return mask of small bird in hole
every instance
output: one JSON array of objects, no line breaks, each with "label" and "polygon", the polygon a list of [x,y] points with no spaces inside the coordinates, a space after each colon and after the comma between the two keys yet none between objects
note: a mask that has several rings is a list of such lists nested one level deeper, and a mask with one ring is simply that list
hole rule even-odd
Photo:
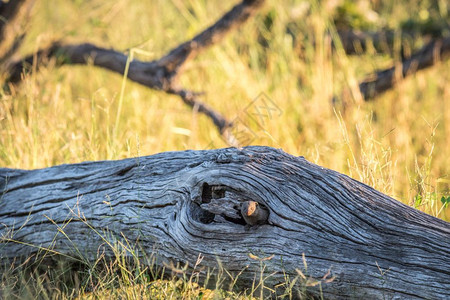
[{"label": "small bird in hole", "polygon": [[241,212],[242,216],[247,224],[250,225],[259,225],[267,223],[269,212],[266,208],[262,207],[258,202],[252,201],[246,201],[242,203],[241,208]]}]

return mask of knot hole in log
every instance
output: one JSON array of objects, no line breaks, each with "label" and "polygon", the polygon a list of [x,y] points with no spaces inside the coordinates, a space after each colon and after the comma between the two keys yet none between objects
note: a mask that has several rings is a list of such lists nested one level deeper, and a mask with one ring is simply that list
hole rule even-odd
[{"label": "knot hole in log", "polygon": [[255,204],[267,212],[265,219],[257,223],[260,224],[266,223],[268,212],[267,208],[262,204],[253,201],[251,195],[247,195],[243,192],[235,190],[227,186],[218,184],[212,185],[205,182],[201,186],[200,197],[196,199],[193,199],[192,212],[192,216],[195,220],[205,224],[209,224],[214,222],[219,223],[229,222],[240,225],[257,225],[248,222],[242,212],[242,208],[249,203]]}]

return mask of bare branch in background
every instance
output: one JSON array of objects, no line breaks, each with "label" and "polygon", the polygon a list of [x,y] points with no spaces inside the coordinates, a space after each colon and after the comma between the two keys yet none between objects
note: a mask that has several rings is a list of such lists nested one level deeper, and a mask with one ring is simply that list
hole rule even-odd
[{"label": "bare branch in background", "polygon": [[187,61],[195,57],[203,50],[221,41],[224,36],[230,31],[240,26],[250,18],[264,2],[264,0],[245,0],[235,6],[214,24],[190,40],[180,45],[172,50],[158,61],[159,65],[164,66],[170,72],[177,72],[180,67]]},{"label": "bare branch in background", "polygon": [[0,65],[9,60],[16,52],[20,47],[26,35],[27,28],[31,10],[34,4],[35,0],[16,0],[5,2],[0,1]]},{"label": "bare branch in background", "polygon": [[379,53],[388,53],[392,54],[394,51],[394,44],[397,38],[401,45],[401,54],[405,59],[409,58],[414,51],[413,47],[414,41],[420,38],[424,38],[430,40],[440,39],[445,37],[445,34],[450,28],[442,26],[436,28],[431,33],[424,30],[403,30],[397,33],[393,30],[385,30],[376,32],[355,30],[338,30],[338,34],[342,45],[342,47],[346,54],[351,55],[356,55],[365,53],[368,49],[372,48]]},{"label": "bare branch in background", "polygon": [[[368,76],[360,82],[358,86],[361,96],[364,101],[368,101],[372,100],[383,93],[395,87],[398,82],[405,78],[418,72],[419,71],[433,66],[440,62],[445,61],[450,58],[450,38],[437,39],[428,43],[419,50],[411,55],[409,58],[401,62],[397,65],[387,69],[378,71]],[[349,88],[347,88],[341,94],[340,98],[345,99],[348,95],[352,94]],[[339,98],[335,97],[332,100],[335,104]]]},{"label": "bare branch in background", "polygon": [[0,14],[1,18],[0,23],[0,40],[3,40],[5,37],[5,32],[8,25],[18,14],[20,10],[24,5],[27,1],[28,0],[16,0],[14,1],[10,1],[6,2],[0,1]]},{"label": "bare branch in background", "polygon": [[[246,22],[263,4],[265,0],[244,0],[221,17],[217,22],[200,33],[192,39],[183,43],[158,60],[147,62],[135,60],[130,63],[127,76],[131,80],[153,89],[165,91],[170,94],[178,95],[185,103],[211,118],[218,130],[222,133],[231,126],[230,122],[218,112],[198,100],[198,94],[182,88],[177,85],[176,80],[181,72],[181,67],[189,60],[194,58],[203,50],[217,43],[230,31]],[[105,49],[89,43],[70,45],[64,45],[58,41],[54,44],[33,54],[9,64],[8,68],[9,82],[16,83],[21,81],[23,73],[28,72],[36,59],[38,67],[44,65],[52,58],[57,58],[57,65],[70,64],[91,64],[120,74],[124,74],[127,61],[127,55],[112,49]]]},{"label": "bare branch in background", "polygon": [[[450,56],[450,38],[434,40],[423,47],[408,59],[402,62],[401,66],[401,73],[395,66],[388,69],[377,72],[369,76],[359,84],[359,88],[364,100],[370,100],[382,93],[394,87],[399,80],[408,76],[414,74],[420,70],[430,67],[441,61],[447,60]],[[401,76],[397,76],[397,74],[401,74]]]}]

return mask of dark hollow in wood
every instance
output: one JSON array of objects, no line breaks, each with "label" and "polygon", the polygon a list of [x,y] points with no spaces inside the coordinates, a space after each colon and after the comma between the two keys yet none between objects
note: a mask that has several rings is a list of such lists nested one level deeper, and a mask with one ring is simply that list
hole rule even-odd
[{"label": "dark hollow in wood", "polygon": [[[171,152],[117,161],[104,161],[65,165],[30,171],[0,168],[0,258],[2,265],[13,259],[21,261],[31,256],[42,256],[44,252],[35,246],[52,249],[65,255],[92,261],[96,259],[100,249],[113,259],[114,253],[105,245],[103,237],[112,242],[126,238],[133,244],[136,240],[147,255],[156,250],[159,266],[167,266],[172,262],[187,261],[192,267],[201,253],[204,257],[201,265],[217,269],[217,258],[230,273],[235,275],[243,270],[238,282],[241,287],[251,287],[254,276],[260,272],[260,262],[250,258],[249,253],[264,257],[273,255],[272,259],[264,261],[267,274],[276,272],[264,282],[269,287],[282,289],[287,275],[292,279],[298,276],[297,269],[318,280],[328,273],[334,280],[327,283],[323,280],[321,288],[325,297],[333,299],[450,299],[450,262],[448,254],[450,247],[450,224],[407,206],[349,177],[269,147],[248,147],[198,151]],[[270,211],[266,225],[247,226],[239,212],[239,204],[249,200],[258,202]],[[319,285],[306,288],[309,293],[319,295]],[[302,253],[306,256],[307,272],[303,268]],[[200,271],[200,276],[205,276],[206,271]]]}]

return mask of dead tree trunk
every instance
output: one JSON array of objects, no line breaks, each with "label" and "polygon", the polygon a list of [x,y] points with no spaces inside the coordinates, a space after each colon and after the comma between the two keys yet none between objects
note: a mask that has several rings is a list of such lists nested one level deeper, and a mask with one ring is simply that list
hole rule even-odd
[{"label": "dead tree trunk", "polygon": [[[298,269],[306,276],[317,280],[335,278],[330,282],[321,281],[321,288],[325,297],[340,299],[439,299],[450,298],[450,227],[448,223],[407,206],[365,185],[339,173],[315,165],[305,160],[268,147],[247,147],[200,151],[170,152],[150,156],[118,161],[89,162],[30,171],[7,169],[0,169],[0,235],[0,263],[41,254],[44,248],[73,257],[96,260],[99,249],[105,248],[105,255],[113,255],[105,246],[105,239],[111,241],[125,239],[136,242],[149,253],[156,251],[159,258],[158,263],[188,262],[190,266],[194,265],[199,255],[203,256],[203,265],[214,268],[218,258],[226,270],[235,275],[244,269],[238,280],[243,286],[251,284],[261,265],[248,254],[274,257],[264,262],[268,273],[275,273],[264,281],[268,287],[276,287],[286,281],[287,274],[291,279],[299,275]],[[246,201],[255,201],[269,210],[268,220],[259,225],[247,226],[241,214],[241,204]],[[306,289],[313,294],[319,294],[320,284]],[[303,253],[308,266],[306,273],[302,261]]]}]

